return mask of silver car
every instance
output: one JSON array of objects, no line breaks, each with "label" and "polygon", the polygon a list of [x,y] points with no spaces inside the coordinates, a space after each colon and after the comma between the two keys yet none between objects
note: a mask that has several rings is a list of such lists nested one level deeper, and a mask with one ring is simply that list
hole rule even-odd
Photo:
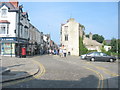
[{"label": "silver car", "polygon": [[79,57],[83,60],[84,60],[87,54],[84,54]]},{"label": "silver car", "polygon": [[116,61],[116,57],[107,55],[107,54],[100,52],[91,52],[93,53],[88,53],[85,57],[85,59],[92,61],[108,61],[112,62]]}]

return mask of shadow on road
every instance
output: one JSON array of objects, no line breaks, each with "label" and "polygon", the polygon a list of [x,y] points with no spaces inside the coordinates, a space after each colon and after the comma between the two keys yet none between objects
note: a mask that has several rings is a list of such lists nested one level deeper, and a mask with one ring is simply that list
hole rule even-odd
[{"label": "shadow on road", "polygon": [[3,88],[22,88],[20,87],[27,88],[96,88],[98,85],[98,81],[99,81],[98,77],[97,77],[93,75],[89,75],[88,77],[85,77],[78,80],[54,80],[40,79],[35,79],[30,81],[24,82],[9,86]]},{"label": "shadow on road", "polygon": [[[43,88],[49,88],[47,89],[53,88],[58,89],[56,88],[81,88],[83,90],[86,88],[88,89],[89,88],[96,90],[97,90],[98,84],[100,81],[101,83],[101,80],[99,81],[98,77],[97,77],[93,75],[89,75],[89,76],[82,78],[78,80],[55,80],[39,79],[35,79],[35,78],[32,80],[25,82],[23,82],[12,85],[4,87],[3,88],[2,90],[5,90],[5,88],[12,88],[12,90],[16,89],[17,87],[17,90],[21,89],[23,90],[27,88],[32,88],[36,89]],[[119,82],[114,81],[117,80],[119,78],[120,81],[120,77],[113,77],[115,78],[111,78],[103,80],[105,85],[104,84],[104,88],[101,90],[119,90],[118,87]],[[107,84],[107,88],[106,86]],[[63,90],[65,89],[61,89]]]}]

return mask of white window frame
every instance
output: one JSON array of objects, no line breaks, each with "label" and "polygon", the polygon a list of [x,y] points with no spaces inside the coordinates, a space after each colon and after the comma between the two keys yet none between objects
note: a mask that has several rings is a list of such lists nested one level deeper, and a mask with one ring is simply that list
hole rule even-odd
[{"label": "white window frame", "polygon": [[[0,34],[9,34],[9,24],[7,23],[2,24],[1,22],[0,27]],[[3,27],[4,25],[5,29],[4,33],[1,33],[1,27]]]},{"label": "white window frame", "polygon": [[[6,25],[5,24],[1,24],[0,27],[0,34],[7,34],[6,33]],[[2,30],[4,27],[4,31]],[[4,32],[5,33],[3,33],[3,32]]]},{"label": "white window frame", "polygon": [[[7,16],[7,9],[6,8],[2,8],[1,11],[1,16],[2,18],[6,18]],[[3,10],[4,10],[4,11],[3,12]]]}]

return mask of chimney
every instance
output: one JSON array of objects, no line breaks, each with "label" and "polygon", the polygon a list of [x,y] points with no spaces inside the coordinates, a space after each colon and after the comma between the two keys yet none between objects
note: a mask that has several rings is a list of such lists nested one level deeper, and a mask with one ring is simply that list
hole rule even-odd
[{"label": "chimney", "polygon": [[92,41],[92,33],[90,31],[89,36],[89,37]]},{"label": "chimney", "polygon": [[18,3],[20,3],[16,0],[9,0],[9,1],[14,7],[18,7]]},{"label": "chimney", "polygon": [[71,22],[69,21],[73,22],[76,20],[73,18],[69,18],[71,19],[67,20],[67,22]]}]

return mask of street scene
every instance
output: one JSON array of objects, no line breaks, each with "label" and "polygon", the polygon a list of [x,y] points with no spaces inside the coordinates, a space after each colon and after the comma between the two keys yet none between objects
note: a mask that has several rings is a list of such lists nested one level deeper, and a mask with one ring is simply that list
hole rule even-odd
[{"label": "street scene", "polygon": [[83,89],[87,88],[87,89],[91,88],[100,90],[107,89],[113,89],[118,90],[120,85],[119,84],[119,74],[120,52],[120,38],[118,34],[118,16],[120,4],[119,2],[34,2],[21,2],[18,0],[9,0],[0,2],[0,66],[1,64],[0,71],[0,88],[4,90],[5,89],[16,89],[22,88],[20,89],[32,88],[36,89],[41,88],[76,88]]},{"label": "street scene", "polygon": [[[89,62],[85,60],[82,60],[78,57],[72,56],[68,56],[65,58],[61,58],[60,56],[54,55],[45,55],[43,56],[36,56],[32,58],[28,58],[24,59],[24,57],[21,61],[19,60],[16,62],[10,62],[11,66],[11,68],[9,65],[5,64],[5,61],[3,61],[4,66],[7,65],[11,70],[12,71],[7,74],[4,74],[2,78],[3,78],[3,81],[6,81],[10,79],[14,79],[14,80],[9,82],[3,83],[3,88],[118,88],[118,62],[112,62],[114,63],[106,62]],[[25,78],[26,79],[15,80],[16,78],[27,77],[30,75],[34,75],[33,77]],[[11,61],[15,61],[16,59],[14,58],[15,60],[12,59]],[[38,70],[38,69],[40,69],[39,73]],[[4,59],[7,57],[3,57]],[[32,62],[32,66],[30,63]],[[32,61],[33,59],[35,61]],[[34,66],[35,63],[35,68]]]}]

